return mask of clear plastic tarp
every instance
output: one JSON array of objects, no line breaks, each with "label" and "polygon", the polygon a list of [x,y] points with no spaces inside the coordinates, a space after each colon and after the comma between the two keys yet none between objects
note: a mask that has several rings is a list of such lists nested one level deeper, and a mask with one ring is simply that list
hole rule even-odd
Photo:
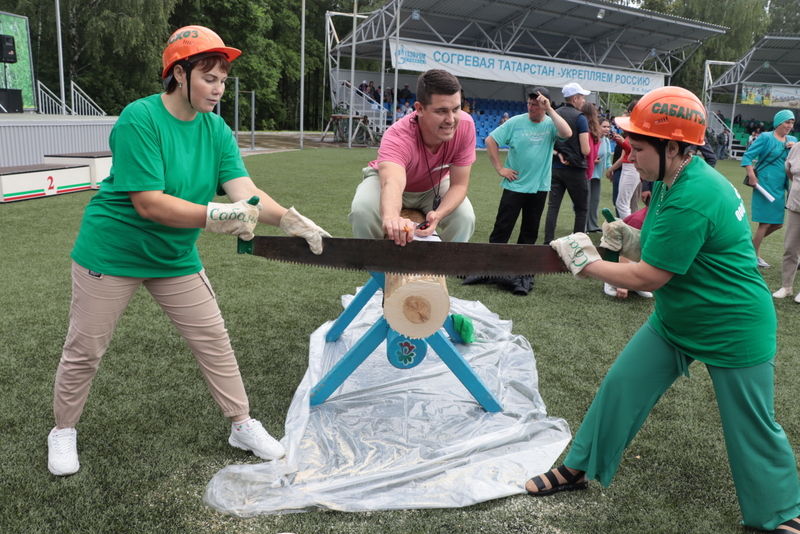
[{"label": "clear plastic tarp", "polygon": [[[309,366],[288,410],[282,443],[288,449],[286,458],[266,463],[228,466],[217,473],[206,487],[205,502],[219,511],[240,516],[322,510],[357,511],[420,508],[460,507],[524,492],[525,479],[549,469],[572,438],[566,421],[548,416],[540,395],[534,355],[526,338],[512,333],[512,321],[502,320],[479,302],[451,298],[451,312],[471,317],[475,328],[475,343],[455,345],[503,406],[502,413],[487,413],[429,346],[425,360],[411,369],[397,369],[388,362],[384,342],[364,361],[332,396],[320,406],[310,407],[311,389],[382,314],[382,293],[378,291],[336,342],[325,343],[325,335],[333,321],[325,323],[310,336]],[[342,301],[345,307],[354,296],[344,295]]]}]

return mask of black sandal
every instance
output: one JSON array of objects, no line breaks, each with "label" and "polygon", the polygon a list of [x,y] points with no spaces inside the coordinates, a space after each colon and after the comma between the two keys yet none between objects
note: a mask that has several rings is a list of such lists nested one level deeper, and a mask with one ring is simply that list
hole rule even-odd
[{"label": "black sandal", "polygon": [[777,529],[773,530],[773,534],[792,534],[795,532],[800,532],[800,517],[798,517],[787,521],[779,525]]},{"label": "black sandal", "polygon": [[[563,491],[569,491],[586,489],[589,483],[585,478],[585,472],[579,471],[573,475],[566,466],[562,465],[556,469],[566,482],[560,483],[553,469],[541,475],[538,475],[530,479],[536,486],[539,491],[533,492],[526,489],[529,495],[536,496],[544,496]],[[551,487],[547,488],[543,477],[547,477]]]}]

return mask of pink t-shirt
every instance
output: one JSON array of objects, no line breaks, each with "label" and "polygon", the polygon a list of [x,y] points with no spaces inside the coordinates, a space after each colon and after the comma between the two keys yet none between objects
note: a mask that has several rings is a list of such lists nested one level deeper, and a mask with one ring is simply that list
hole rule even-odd
[{"label": "pink t-shirt", "polygon": [[370,167],[377,169],[379,164],[384,161],[395,163],[404,167],[406,171],[406,180],[405,192],[421,192],[429,190],[449,175],[449,167],[454,166],[468,166],[475,162],[476,158],[475,152],[476,134],[472,116],[459,110],[460,119],[453,138],[443,143],[435,155],[423,143],[416,119],[416,112],[404,117],[387,129],[382,138],[377,159],[369,163]]}]

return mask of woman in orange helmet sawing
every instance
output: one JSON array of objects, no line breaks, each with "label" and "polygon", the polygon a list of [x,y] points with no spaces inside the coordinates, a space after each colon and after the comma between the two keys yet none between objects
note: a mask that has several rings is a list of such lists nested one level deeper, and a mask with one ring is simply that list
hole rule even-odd
[{"label": "woman in orange helmet sawing", "polygon": [[[268,460],[280,458],[286,451],[250,414],[249,401],[215,295],[201,263],[196,243],[202,229],[252,240],[257,222],[279,226],[285,233],[306,238],[312,251],[319,255],[326,232],[292,208],[286,209],[255,185],[245,167],[232,131],[219,116],[211,112],[223,96],[230,65],[242,52],[226,45],[214,31],[200,26],[187,26],[171,34],[162,56],[162,74],[165,92],[144,97],[124,107],[109,137],[112,154],[112,172],[86,207],[72,255],[73,292],[69,328],[55,380],[53,405],[55,424],[48,437],[48,469],[55,475],[71,475],[79,470],[76,427],[89,394],[89,389],[119,319],[136,290],[143,285],[164,310],[191,349],[214,401],[232,424],[228,444]],[[231,199],[229,203],[211,202],[220,190]],[[100,434],[88,438],[102,443],[108,437]]]},{"label": "woman in orange helmet sawing", "polygon": [[[654,182],[650,204],[640,233],[621,221],[604,224],[601,245],[640,262],[618,263],[602,260],[586,234],[578,233],[550,242],[575,276],[595,278],[616,286],[655,292],[654,311],[622,351],[603,380],[561,466],[527,480],[526,490],[537,497],[564,490],[585,489],[590,478],[608,487],[614,477],[625,450],[663,393],[681,376],[689,376],[689,367],[695,360],[705,364],[713,382],[734,483],[744,525],[783,534],[800,532],[800,485],[794,453],[784,431],[774,418],[774,361],[776,350],[776,316],[769,291],[756,266],[756,256],[743,200],[734,186],[693,151],[704,142],[706,112],[696,95],[680,87],[663,87],[644,95],[627,118],[617,118],[617,124],[628,133],[632,150],[630,158],[643,179]],[[678,462],[688,451],[674,450]]]}]

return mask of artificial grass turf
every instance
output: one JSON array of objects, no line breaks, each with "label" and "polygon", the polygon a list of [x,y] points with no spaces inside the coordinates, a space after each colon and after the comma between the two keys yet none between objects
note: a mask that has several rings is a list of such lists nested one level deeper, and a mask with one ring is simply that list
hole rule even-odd
[{"label": "artificial grass turf", "polygon": [[[620,470],[610,489],[592,483],[589,490],[537,499],[521,495],[464,508],[358,513],[321,512],[239,519],[220,514],[202,505],[204,486],[217,470],[231,463],[256,462],[250,455],[227,446],[228,426],[209,396],[188,349],[146,291],[139,291],[121,321],[94,384],[79,430],[80,473],[66,478],[51,477],[46,468],[46,436],[51,426],[52,381],[66,330],[70,291],[69,254],[89,192],[0,205],[0,271],[2,278],[0,336],[0,466],[0,533],[98,532],[328,533],[551,532],[577,533],[627,533],[742,532],[710,379],[701,365],[692,365],[692,379],[679,379],[658,405],[625,454]],[[253,413],[272,433],[281,437],[285,413],[306,367],[308,334],[341,311],[340,297],[366,282],[367,274],[274,263],[257,257],[236,255],[233,237],[204,233],[198,243],[206,270],[217,293],[249,394]],[[602,295],[601,283],[562,275],[537,276],[533,293],[521,298],[491,286],[461,286],[456,278],[448,281],[452,296],[481,301],[531,341],[537,360],[539,387],[551,415],[564,418],[576,429],[610,363],[651,311],[651,302],[634,296],[621,302]],[[284,205],[292,205],[336,236],[350,236],[346,215],[362,168],[376,151],[325,148],[248,157],[246,163],[257,183]],[[800,443],[800,418],[794,392],[798,391],[798,306],[790,298],[775,302],[779,317],[776,413],[796,446]],[[484,152],[479,152],[469,193],[479,221],[473,241],[488,241],[500,195],[497,178]],[[772,291],[779,286],[782,232],[765,239],[761,255],[775,266],[763,272]],[[737,162],[725,161],[719,167],[748,200],[751,192],[741,184]],[[562,205],[558,235],[570,233],[572,222],[569,200]],[[604,180],[601,207],[610,205],[610,184]],[[257,233],[280,233],[277,229],[262,226]]]}]

